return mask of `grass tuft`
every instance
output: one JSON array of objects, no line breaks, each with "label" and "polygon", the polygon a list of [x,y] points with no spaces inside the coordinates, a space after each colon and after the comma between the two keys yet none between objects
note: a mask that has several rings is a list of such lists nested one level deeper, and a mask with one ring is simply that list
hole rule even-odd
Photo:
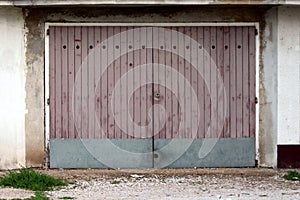
[{"label": "grass tuft", "polygon": [[284,179],[288,180],[297,181],[295,180],[300,180],[300,173],[296,171],[288,171],[283,177]]},{"label": "grass tuft", "polygon": [[44,193],[40,192],[35,192],[35,196],[33,196],[27,200],[49,200],[49,199]]},{"label": "grass tuft", "polygon": [[1,178],[0,179],[0,186],[18,188],[31,190],[36,191],[47,191],[52,190],[58,187],[65,186],[69,183],[66,183],[68,182],[61,179],[56,179],[50,176],[40,173],[37,172],[30,168],[23,168],[18,172],[10,171],[8,175]]}]

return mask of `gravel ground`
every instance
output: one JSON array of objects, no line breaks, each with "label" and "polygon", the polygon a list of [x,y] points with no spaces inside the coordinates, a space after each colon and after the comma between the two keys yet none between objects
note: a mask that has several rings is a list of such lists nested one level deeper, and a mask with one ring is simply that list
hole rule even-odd
[{"label": "gravel ground", "polygon": [[[69,186],[58,191],[46,192],[50,199],[60,199],[64,197],[73,197],[77,199],[209,199],[225,199],[229,200],[242,199],[282,199],[286,200],[291,199],[300,199],[300,181],[287,181],[281,178],[287,170],[278,171],[270,169],[261,169],[174,169],[151,171],[134,171],[128,172],[113,170],[41,170],[41,172],[46,173],[55,177],[64,178],[72,182]],[[0,198],[10,199],[13,198],[25,198],[33,194],[29,192],[20,190],[0,189]]]}]

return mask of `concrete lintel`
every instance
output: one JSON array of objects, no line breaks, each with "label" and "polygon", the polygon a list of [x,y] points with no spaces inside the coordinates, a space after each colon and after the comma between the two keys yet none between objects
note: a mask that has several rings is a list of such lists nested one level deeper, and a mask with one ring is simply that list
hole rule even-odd
[{"label": "concrete lintel", "polygon": [[280,5],[287,4],[296,5],[300,5],[300,0],[104,0],[100,1],[90,0],[72,0],[68,1],[52,0],[51,1],[47,0],[0,0],[0,6],[10,6],[8,5],[15,6],[67,6],[72,5],[72,6],[76,5],[80,6],[87,5],[212,5],[253,5]]}]

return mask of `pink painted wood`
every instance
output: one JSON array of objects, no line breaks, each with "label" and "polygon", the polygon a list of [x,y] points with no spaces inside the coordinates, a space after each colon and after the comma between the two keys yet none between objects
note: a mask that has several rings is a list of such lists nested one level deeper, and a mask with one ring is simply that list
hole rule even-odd
[{"label": "pink painted wood", "polygon": [[[147,126],[152,118],[155,127],[163,127],[154,138],[192,138],[191,131],[194,126],[198,127],[197,138],[212,137],[217,137],[216,127],[210,127],[213,120],[220,120],[220,116],[227,112],[223,131],[220,137],[232,138],[239,137],[255,137],[255,27],[169,27],[165,29],[153,28],[141,30],[136,27],[50,27],[50,138],[134,138],[126,133],[132,128],[128,118],[121,119],[121,124],[126,124],[127,130],[121,130],[114,121],[115,110],[111,110],[111,96],[117,81],[131,69],[137,69],[139,73],[132,79],[127,78],[127,85],[121,85],[121,91],[128,90],[130,84],[140,84],[142,80],[142,73],[138,67],[143,64],[154,63],[171,66],[178,74],[174,74],[162,67],[152,69],[148,66],[146,74],[149,82],[153,79],[161,84],[147,84],[137,89],[131,97],[123,96],[113,102],[114,107],[124,101],[129,101],[129,112],[134,122],[139,126]],[[217,74],[212,68],[215,63],[223,81],[226,93],[227,101],[226,106],[218,95]],[[153,104],[159,104],[165,108],[166,114],[166,120],[163,119],[161,113],[153,113]],[[194,106],[195,102],[189,98],[193,91],[198,95],[199,111]],[[197,115],[200,112],[200,121],[199,126],[191,123],[191,119]],[[212,98],[218,99],[218,105],[216,110],[211,109]],[[133,132],[135,138],[143,137],[140,127]],[[179,83],[179,74],[186,76],[186,81],[183,86]],[[177,97],[173,94],[179,91],[179,87],[184,87],[186,92]],[[74,101],[73,98],[73,87],[76,79],[80,87],[74,90]],[[179,125],[182,120],[187,120],[186,125],[179,130]],[[109,45],[105,40],[113,36],[113,45]],[[152,126],[148,127],[147,136],[152,136]],[[130,50],[126,54],[120,55],[121,50]],[[196,62],[199,66],[192,66],[189,61]],[[170,76],[177,78],[175,82],[167,78]],[[103,132],[99,131],[96,127],[98,122]],[[107,68],[108,60],[115,60]],[[119,32],[125,33],[126,37],[120,37]],[[164,88],[165,84],[171,85],[170,89]],[[156,92],[160,94],[159,98],[155,97]],[[185,34],[191,37],[184,37],[181,33]],[[200,74],[197,70],[201,70],[203,78]],[[100,79],[100,71],[104,71]],[[184,115],[183,110],[190,115]],[[197,40],[197,44],[190,41]],[[133,47],[139,50],[132,51]],[[204,56],[206,51],[209,56]],[[133,32],[125,32],[133,29]],[[92,116],[95,112],[97,117]],[[209,126],[211,131],[207,132]],[[178,104],[182,101],[183,105]],[[124,111],[128,110],[125,106]],[[100,48],[96,47],[101,44]]]},{"label": "pink painted wood", "polygon": [[237,120],[237,109],[236,104],[237,106],[236,95],[236,76],[237,78],[236,69],[236,51],[237,47],[236,40],[236,28],[234,27],[230,27],[230,43],[229,47],[230,53],[230,89],[229,87],[230,95],[230,133],[231,137],[237,137],[237,126],[236,128]]},{"label": "pink painted wood", "polygon": [[[179,85],[178,86],[178,81],[175,81],[171,83],[171,89],[173,93],[172,96],[171,100],[172,102],[172,110],[171,114],[172,120],[171,137],[174,138],[178,138],[179,128],[179,111],[178,100],[174,94],[178,93],[178,89]],[[171,38],[171,53],[172,51],[171,60],[171,65],[174,70],[179,71],[178,64],[179,60],[178,55],[178,32],[177,34],[178,28],[176,27],[172,27]],[[172,76],[172,80],[178,80],[178,75],[173,73],[170,75]]]},{"label": "pink painted wood", "polygon": [[55,118],[56,122],[55,134],[55,138],[62,138],[62,103],[61,99],[62,83],[61,77],[62,77],[62,69],[61,59],[62,55],[61,48],[62,50],[61,43],[61,27],[56,27],[55,30],[55,40],[56,38],[55,45],[55,86],[54,84],[55,90]]},{"label": "pink painted wood", "polygon": [[95,41],[95,27],[88,27],[87,32],[88,30],[88,55],[87,59],[88,69],[88,100],[88,128],[87,137],[90,138],[95,138],[95,98],[90,98],[90,96],[95,96],[95,82],[94,78],[95,72],[95,57],[94,53]]},{"label": "pink painted wood", "polygon": [[101,64],[102,74],[100,79],[101,87],[100,97],[101,101],[101,112],[100,123],[102,131],[103,136],[104,138],[108,138],[108,92],[107,94],[108,88],[108,77],[107,70],[105,70],[105,68],[108,64],[107,57],[108,56],[107,49],[107,42],[106,40],[108,36],[107,33],[107,27],[101,27],[101,38],[102,42],[100,47],[101,59]]},{"label": "pink painted wood", "polygon": [[[184,65],[185,65],[184,54],[185,53],[184,46],[184,38],[182,34],[179,34],[178,39],[178,51],[179,55],[183,55],[179,57],[178,66],[178,70],[180,74],[184,76],[185,72]],[[183,119],[184,121],[184,112],[183,112],[185,108],[184,100],[185,98],[184,94],[181,91],[178,98],[180,103],[181,102],[183,102],[183,105],[181,104],[179,104],[179,123],[183,124],[181,122]],[[183,125],[179,128],[178,138],[184,138],[185,136],[185,126]],[[177,32],[184,33],[185,30],[184,27],[179,27]],[[178,82],[178,86],[180,88],[184,87],[186,86]],[[178,77],[178,81],[179,81],[179,75]],[[180,89],[179,90],[180,92]]]},{"label": "pink painted wood", "polygon": [[[216,51],[217,55],[216,59],[217,67],[218,71],[221,76],[221,77],[216,76],[217,79],[220,78],[222,79],[223,84],[225,84],[224,73],[224,27],[220,26],[221,27],[217,27],[217,34]],[[226,122],[222,121],[222,119],[224,115],[224,100],[223,95],[219,95],[221,86],[218,83],[216,84],[217,88],[217,112],[217,120],[218,124],[223,124],[223,126],[227,123]],[[219,133],[217,133],[217,136],[224,137],[224,127],[223,127],[223,131]]]},{"label": "pink painted wood", "polygon": [[62,98],[61,102],[62,110],[62,138],[68,138],[68,131],[69,133],[68,126],[68,81],[68,53],[67,48],[68,36],[67,38],[68,33],[68,29],[67,27],[63,27],[61,28],[62,36],[62,53],[61,51],[62,57],[62,71],[61,75],[62,81]]},{"label": "pink painted wood", "polygon": [[[197,90],[198,103],[200,108],[200,122],[198,130],[197,137],[202,138],[204,138],[207,129],[205,129],[205,90],[207,90],[204,79],[201,75],[198,75]],[[197,40],[198,44],[199,44],[197,48],[198,68],[199,72],[203,74],[203,76],[205,72],[204,69],[204,57],[203,59],[204,53],[204,28],[202,27],[198,27],[198,35]]]},{"label": "pink painted wood", "polygon": [[[147,94],[146,101],[146,112],[143,114],[147,115],[146,118],[146,124],[144,124],[148,127],[146,131],[147,131],[147,135],[149,138],[153,138],[154,137],[152,124],[151,121],[151,119],[153,123],[153,115],[152,108],[154,96],[153,95],[153,69],[149,67],[147,69],[147,82],[151,83],[149,84],[147,84],[146,89],[147,91],[146,96]],[[153,44],[153,28],[149,28],[146,34],[146,47],[150,47],[146,49],[146,63],[149,63],[153,68],[153,49],[151,48]]]},{"label": "pink painted wood", "polygon": [[[211,27],[210,30],[210,37],[211,47],[210,45],[211,51],[210,56],[212,61],[210,63],[210,67],[217,67],[218,69],[217,51],[216,49],[217,43],[217,27]],[[211,70],[210,83],[210,96],[213,102],[217,102],[218,97],[217,94],[217,74],[216,70]],[[212,107],[210,108],[211,120],[216,120],[216,123],[212,123],[211,121],[210,129],[211,127],[211,132],[209,136],[207,137],[213,137],[211,138],[219,137],[217,132],[218,114],[218,106],[216,106],[215,109]]]},{"label": "pink painted wood", "polygon": [[94,52],[94,65],[95,63],[94,70],[94,76],[93,74],[94,83],[93,88],[94,86],[94,96],[95,94],[94,103],[94,107],[95,111],[94,116],[94,138],[101,138],[102,135],[99,128],[100,118],[101,107],[100,94],[99,88],[101,88],[101,83],[99,82],[100,72],[100,68],[101,56],[100,51],[101,47],[99,45],[101,41],[100,31],[100,27],[95,27],[94,32],[94,48],[93,46]]},{"label": "pink painted wood", "polygon": [[242,102],[243,98],[243,67],[242,40],[242,27],[237,27],[236,32],[236,44],[237,48],[236,53],[236,79],[237,77],[236,84],[236,95],[237,109],[236,107],[237,113],[237,125],[236,123],[237,129],[237,137],[239,138],[243,136],[243,106]]},{"label": "pink painted wood", "polygon": [[[208,137],[210,137],[211,133],[210,129],[209,129],[211,117],[211,108],[210,103],[211,103],[209,90],[205,89],[205,130],[207,130],[205,133],[205,138]],[[211,86],[210,82],[211,78],[210,65],[210,57],[204,56],[204,80],[206,80],[206,84],[207,88],[210,88]],[[210,32],[210,27],[204,27],[204,51],[206,51],[210,56],[211,52],[211,47]]]},{"label": "pink painted wood", "polygon": [[[172,114],[173,113],[172,108],[172,93],[170,89],[171,88],[165,88],[165,100],[164,102],[166,110],[166,115],[165,134],[165,138],[172,138],[172,129],[173,125]],[[165,41],[165,65],[169,67],[172,67],[171,61],[172,57],[171,50],[172,50],[171,43],[171,29],[169,28],[167,29],[165,29],[165,35],[164,33]],[[171,71],[169,70],[165,70],[165,79],[166,77],[165,83],[166,85],[170,85],[172,84],[171,77]]]},{"label": "pink painted wood", "polygon": [[[81,27],[75,27],[75,80],[77,80],[79,86],[81,86],[82,80],[81,75],[82,51],[82,42],[81,31]],[[81,97],[81,87],[76,87],[76,90],[74,90],[74,105],[75,109],[74,113],[75,125],[75,138],[81,138],[82,128],[82,121],[81,117],[82,113],[81,104],[82,100],[81,102],[82,95]]]},{"label": "pink painted wood", "polygon": [[249,123],[250,125],[249,116],[249,107],[250,103],[249,92],[249,51],[248,53],[249,47],[248,28],[249,27],[243,27],[243,31],[242,36],[243,37],[242,42],[242,46],[243,70],[242,78],[243,86],[243,100],[243,126],[243,137],[248,137],[250,136],[249,131]]},{"label": "pink painted wood", "polygon": [[226,100],[226,102],[224,102],[224,112],[225,120],[224,129],[224,133],[223,137],[228,138],[230,137],[230,112],[230,87],[230,68],[231,70],[230,63],[230,52],[229,48],[230,44],[230,28],[228,27],[224,27],[224,42],[223,46],[224,50],[224,83],[226,95],[224,100]]},{"label": "pink painted wood", "polygon": [[[125,52],[128,48],[127,40],[127,36],[126,31],[127,31],[127,27],[121,27],[121,29],[120,31],[126,34],[126,37],[121,37],[120,40],[120,50]],[[123,55],[120,60],[121,70],[121,72],[120,76],[125,75],[128,70],[128,66],[127,55]],[[121,138],[125,139],[128,138],[128,119],[127,117],[123,119],[121,119],[121,125],[127,127],[122,132]],[[126,101],[128,101],[128,97],[126,92],[125,96],[121,96],[121,102]],[[126,85],[121,85],[121,90],[123,91],[127,90],[127,76],[126,79]],[[122,112],[127,112],[128,108],[128,104],[127,103],[123,109],[122,107]]]},{"label": "pink painted wood", "polygon": [[[191,95],[195,94],[197,95],[197,99],[192,98],[191,101],[191,105],[196,105],[199,104],[198,99],[198,84],[199,86],[198,78],[199,74],[197,70],[198,66],[198,48],[199,50],[198,44],[196,44],[193,42],[191,42],[190,45],[190,51],[191,49],[190,58],[192,62],[192,63],[196,63],[196,67],[195,65],[190,65],[190,69],[191,76],[190,74],[191,79],[191,83],[190,83],[192,87],[190,88],[191,92],[190,90]],[[191,30],[191,39],[197,41],[198,39],[198,27],[192,27]],[[199,113],[201,116],[200,109],[198,111],[198,107],[194,108],[191,106],[191,119],[196,119]],[[198,132],[200,124],[192,123],[191,124],[191,130],[196,130],[197,131],[195,134],[195,135],[190,134],[192,138],[193,137],[198,137]],[[191,131],[189,132],[192,133]]]},{"label": "pink painted wood", "polygon": [[255,51],[256,47],[255,38],[255,27],[249,27],[249,90],[250,100],[249,104],[250,116],[249,118],[250,122],[249,128],[250,133],[250,137],[255,137],[255,118],[256,109],[255,107],[256,103],[255,100],[256,102],[255,92],[256,94],[255,87],[255,80],[256,82],[255,76],[256,78],[255,71],[256,66],[255,61]]},{"label": "pink painted wood", "polygon": [[68,30],[68,42],[67,46],[68,54],[68,86],[67,84],[68,92],[68,130],[69,130],[67,134],[68,138],[75,138],[75,129],[74,118],[73,114],[74,108],[72,99],[73,97],[73,92],[75,76],[75,52],[74,47],[75,37],[75,31],[74,27],[69,27]]},{"label": "pink painted wood", "polygon": [[50,138],[55,138],[56,136],[56,112],[56,96],[55,92],[56,86],[55,88],[56,78],[56,55],[55,51],[56,45],[56,40],[55,36],[56,36],[55,32],[55,27],[50,27],[49,32],[49,50],[50,48],[49,55],[49,61],[50,69],[49,73],[50,83]]},{"label": "pink painted wood", "polygon": [[184,65],[184,69],[185,83],[184,81],[185,88],[184,92],[185,96],[184,101],[184,105],[186,114],[183,116],[185,116],[183,120],[187,121],[186,122],[185,124],[186,124],[184,132],[184,138],[191,138],[191,125],[192,127],[191,112],[192,108],[191,107],[191,89],[190,85],[191,81],[191,69],[190,62],[189,62],[191,58],[191,49],[190,51],[191,45],[190,41],[191,33],[191,27],[185,27],[185,35],[189,37],[185,37],[184,42],[184,56],[185,60]]},{"label": "pink painted wood", "polygon": [[[134,91],[133,98],[133,105],[134,103],[133,110],[133,120],[136,125],[134,129],[134,137],[136,138],[140,138],[141,135],[140,134],[141,128],[140,130],[141,122],[141,102],[140,97],[141,99],[141,93],[140,89],[138,89]],[[135,73],[133,78],[134,84],[135,85],[140,85],[140,71],[139,66],[141,62],[141,57],[140,52],[139,50],[135,50],[133,54],[133,62],[134,68],[137,73]],[[133,29],[133,48],[135,49],[139,49],[140,45],[141,47],[140,35],[141,37],[140,30],[138,27],[135,29]]]},{"label": "pink painted wood", "polygon": [[[114,35],[113,37],[114,41],[113,50],[114,64],[113,68],[114,72],[114,85],[116,85],[117,81],[120,79],[121,75],[121,69],[120,64],[121,66],[120,57],[120,27],[114,27]],[[121,129],[117,126],[116,122],[114,127],[115,129],[115,138],[121,138]],[[122,99],[115,99],[114,102],[114,107],[116,107],[121,104],[120,100]],[[115,109],[114,112],[114,116],[117,114],[119,114]],[[121,92],[120,89],[118,91],[114,91],[119,93]]]}]

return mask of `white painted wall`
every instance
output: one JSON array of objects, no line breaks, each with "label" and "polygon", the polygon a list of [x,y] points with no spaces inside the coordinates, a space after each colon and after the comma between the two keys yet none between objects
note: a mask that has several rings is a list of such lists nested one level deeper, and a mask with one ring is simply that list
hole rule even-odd
[{"label": "white painted wall", "polygon": [[7,168],[16,168],[21,166],[25,166],[25,113],[26,109],[25,98],[25,50],[24,52],[25,44],[25,37],[24,22],[22,10],[17,8],[0,8],[0,95],[0,169]]},{"label": "white painted wall", "polygon": [[300,144],[300,50],[299,52],[300,44],[300,7],[280,7],[278,13],[278,144]]}]

